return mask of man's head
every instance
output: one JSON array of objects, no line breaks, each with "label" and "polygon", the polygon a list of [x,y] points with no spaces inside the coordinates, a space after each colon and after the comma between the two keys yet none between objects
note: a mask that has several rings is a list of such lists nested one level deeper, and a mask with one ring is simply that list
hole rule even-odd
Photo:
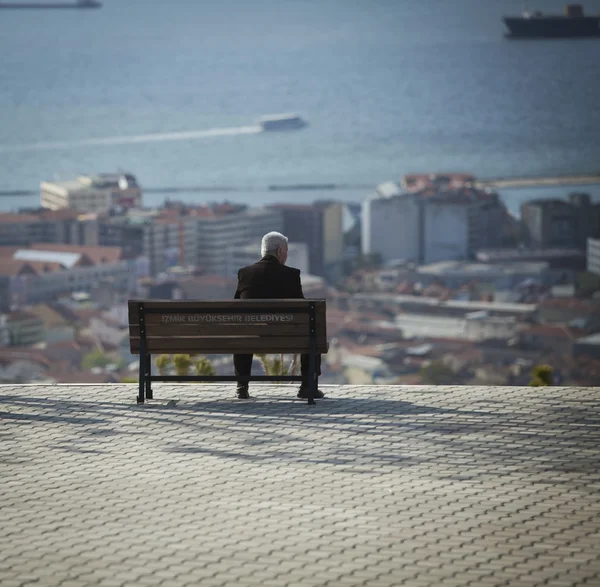
[{"label": "man's head", "polygon": [[288,250],[288,239],[283,234],[276,232],[268,232],[263,238],[261,244],[261,255],[263,256],[270,255],[276,257],[281,264],[285,264],[287,260]]}]

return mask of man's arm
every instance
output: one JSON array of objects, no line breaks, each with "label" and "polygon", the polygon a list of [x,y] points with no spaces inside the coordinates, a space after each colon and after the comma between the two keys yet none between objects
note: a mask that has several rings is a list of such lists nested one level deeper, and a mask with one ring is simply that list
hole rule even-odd
[{"label": "man's arm", "polygon": [[300,270],[297,270],[296,279],[297,280],[294,286],[294,298],[304,298],[301,282],[300,274]]},{"label": "man's arm", "polygon": [[240,290],[240,285],[241,277],[240,275],[241,271],[242,270],[238,271],[238,283],[234,297],[234,299],[241,299]]}]

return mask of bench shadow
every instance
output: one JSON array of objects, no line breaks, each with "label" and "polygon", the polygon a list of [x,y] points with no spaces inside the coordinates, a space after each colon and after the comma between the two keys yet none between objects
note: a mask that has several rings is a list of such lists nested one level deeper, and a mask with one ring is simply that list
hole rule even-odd
[{"label": "bench shadow", "polygon": [[[483,402],[471,407],[443,407],[401,400],[347,397],[322,400],[311,406],[286,394],[272,394],[255,401],[222,400],[180,401],[171,406],[159,399],[140,407],[130,402],[61,399],[13,395],[0,396],[0,422],[13,425],[9,430],[16,440],[19,426],[29,423],[58,423],[65,439],[57,438],[50,447],[54,450],[93,455],[111,452],[114,437],[130,436],[133,443],[155,442],[157,438],[165,444],[159,449],[169,453],[201,458],[206,456],[251,463],[306,462],[329,465],[340,470],[368,474],[380,469],[431,465],[432,475],[437,465],[456,470],[446,479],[473,480],[504,474],[541,474],[576,473],[597,480],[600,469],[600,406],[594,404],[538,407],[533,414],[502,402],[492,407]],[[19,445],[12,441],[13,451],[9,454],[0,451],[0,462],[12,463],[18,461]]]}]

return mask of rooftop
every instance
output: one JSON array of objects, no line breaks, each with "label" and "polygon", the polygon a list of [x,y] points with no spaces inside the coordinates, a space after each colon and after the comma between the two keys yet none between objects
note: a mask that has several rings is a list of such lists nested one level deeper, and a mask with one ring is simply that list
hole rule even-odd
[{"label": "rooftop", "polygon": [[429,306],[433,306],[443,308],[459,309],[467,311],[484,310],[495,312],[500,312],[520,314],[528,314],[536,311],[538,305],[519,303],[492,302],[457,300],[450,300],[442,301],[437,298],[411,295],[370,293],[353,293],[350,299],[380,302],[386,302],[394,304],[411,304]]},{"label": "rooftop", "polygon": [[74,191],[81,190],[92,187],[96,189],[119,189],[123,190],[131,188],[139,188],[135,177],[130,173],[123,172],[121,173],[100,173],[93,175],[81,175],[76,178],[62,181],[41,181],[42,187],[53,187],[68,191]]},{"label": "rooftop", "polygon": [[0,450],[0,498],[4,507],[0,584],[10,586],[26,581],[43,585],[103,586],[108,585],[229,586],[380,586],[595,585],[600,581],[597,540],[600,529],[600,391],[596,388],[560,388],[393,386],[323,386],[329,398],[312,407],[294,398],[291,386],[253,386],[254,402],[236,401],[233,385],[156,385],[155,400],[141,407],[134,404],[135,385],[117,384],[0,386],[0,400],[3,422]]},{"label": "rooftop", "polygon": [[475,181],[475,175],[464,173],[455,173],[441,174],[434,173],[430,174],[407,174],[402,177],[401,181],[401,185],[404,191],[415,192],[430,189],[459,189],[467,186],[471,186]]},{"label": "rooftop", "polygon": [[488,274],[536,274],[548,269],[548,263],[544,262],[524,262],[522,261],[503,264],[499,263],[490,264],[486,263],[476,263],[460,261],[441,261],[418,267],[418,272],[428,274],[443,274],[447,275],[456,274],[466,274],[474,278]]},{"label": "rooftop", "polygon": [[69,269],[74,267],[81,258],[81,254],[77,253],[56,251],[50,251],[31,249],[20,249],[13,255],[13,259],[19,261],[45,263],[57,264]]},{"label": "rooftop", "polygon": [[527,249],[512,248],[514,249],[491,249],[478,251],[476,254],[477,259],[482,262],[495,262],[499,261],[523,258],[528,259],[553,259],[579,257],[577,258],[585,257],[585,252],[579,249],[563,248]]},{"label": "rooftop", "polygon": [[581,344],[593,346],[600,346],[600,333],[596,333],[591,335],[583,337],[577,339],[576,343],[581,345]]}]

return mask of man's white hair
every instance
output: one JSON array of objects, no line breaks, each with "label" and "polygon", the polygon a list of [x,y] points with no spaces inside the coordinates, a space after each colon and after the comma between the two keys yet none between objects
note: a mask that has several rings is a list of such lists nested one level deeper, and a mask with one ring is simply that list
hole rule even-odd
[{"label": "man's white hair", "polygon": [[275,255],[279,247],[287,247],[288,243],[288,238],[282,234],[278,232],[269,232],[262,238],[261,247],[261,254],[264,258],[265,255]]}]

